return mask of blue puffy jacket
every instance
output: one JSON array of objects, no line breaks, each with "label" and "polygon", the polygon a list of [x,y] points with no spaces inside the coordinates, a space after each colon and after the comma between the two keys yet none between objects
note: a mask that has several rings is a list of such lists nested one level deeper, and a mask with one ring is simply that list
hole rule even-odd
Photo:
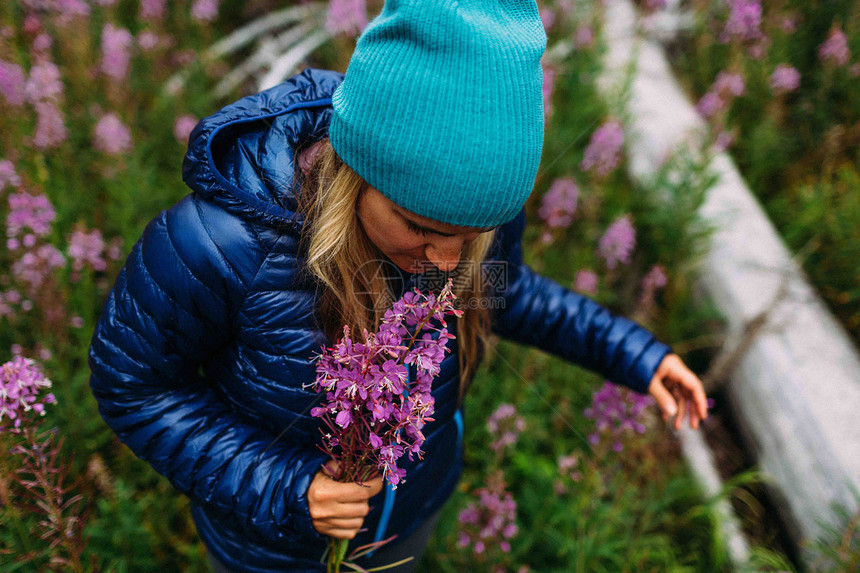
[{"label": "blue puffy jacket", "polygon": [[[326,136],[331,114],[331,96],[343,75],[322,70],[308,70],[273,89],[242,99],[201,122],[193,132],[182,176],[194,192],[154,219],[132,251],[111,292],[93,338],[90,353],[91,387],[103,417],[124,443],[193,500],[193,516],[202,538],[215,557],[235,571],[319,571],[326,540],[312,526],[306,496],[309,484],[326,457],[318,448],[318,420],[308,414],[320,397],[302,386],[314,380],[314,354],[329,342],[316,325],[315,284],[297,271],[302,263],[297,247],[302,222],[292,190],[294,150]],[[491,258],[506,262],[503,308],[493,312],[493,331],[501,336],[541,348],[643,392],[668,348],[639,326],[531,271],[522,261],[520,243],[525,221],[523,213],[498,229]],[[424,460],[405,465],[409,476],[393,497],[378,496],[356,543],[371,541],[377,533],[404,537],[443,505],[455,486],[462,468],[457,409],[458,369],[455,343],[434,383],[435,421],[427,425]],[[415,276],[403,275],[403,290],[412,286]]]}]

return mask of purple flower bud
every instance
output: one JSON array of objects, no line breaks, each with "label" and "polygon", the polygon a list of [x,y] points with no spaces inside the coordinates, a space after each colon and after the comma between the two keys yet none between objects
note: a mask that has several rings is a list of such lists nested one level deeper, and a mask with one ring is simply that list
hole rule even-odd
[{"label": "purple flower bud", "polygon": [[334,36],[341,34],[354,37],[360,34],[367,25],[367,13],[366,0],[329,0],[325,24],[325,29]]},{"label": "purple flower bud", "polygon": [[607,268],[611,270],[617,267],[618,263],[629,264],[636,242],[636,232],[630,219],[629,216],[623,216],[611,224],[599,241],[597,252],[606,262]]},{"label": "purple flower bud", "polygon": [[770,78],[770,86],[775,95],[780,95],[794,91],[799,88],[801,75],[797,69],[789,65],[779,64],[775,69]]},{"label": "purple flower bud", "polygon": [[554,181],[542,198],[538,214],[550,228],[560,228],[567,227],[572,222],[576,212],[579,193],[579,189],[575,181],[570,178],[559,178]]},{"label": "purple flower bud", "polygon": [[844,66],[849,62],[850,56],[850,51],[847,38],[839,26],[835,26],[830,31],[828,38],[818,47],[818,56],[821,62],[827,64],[834,64],[838,66]]},{"label": "purple flower bud", "polygon": [[174,131],[173,129],[174,136],[178,142],[184,145],[188,143],[189,137],[194,128],[197,125],[198,121],[194,116],[188,115],[183,115],[178,117],[174,125]]},{"label": "purple flower bud", "polygon": [[130,151],[132,147],[132,141],[130,133],[128,129],[115,113],[109,113],[101,118],[95,127],[94,132],[94,147],[101,152],[109,154],[118,154]]},{"label": "purple flower bud", "polygon": [[192,18],[202,22],[211,22],[217,19],[219,11],[219,0],[196,0],[192,6],[191,11]]},{"label": "purple flower bud", "polygon": [[598,275],[592,271],[588,270],[580,270],[575,274],[573,285],[573,289],[578,292],[589,295],[593,295],[597,293],[599,281]]},{"label": "purple flower bud", "polygon": [[762,7],[759,0],[730,0],[730,9],[729,16],[724,29],[724,34],[729,37],[735,37],[745,41],[758,39],[761,35]]},{"label": "purple flower bud", "polygon": [[23,105],[25,101],[25,87],[26,79],[23,69],[17,64],[0,60],[0,92],[8,105],[15,107],[19,107]]},{"label": "purple flower bud", "polygon": [[589,171],[594,169],[599,176],[606,176],[616,168],[620,161],[624,138],[623,126],[617,120],[610,120],[598,128],[594,133],[585,151],[584,158],[580,166],[583,171]]},{"label": "purple flower bud", "polygon": [[131,56],[130,49],[133,44],[133,38],[130,32],[123,28],[116,28],[110,23],[106,23],[102,32],[101,50],[102,52],[101,71],[113,80],[120,81],[124,80],[127,74]]}]

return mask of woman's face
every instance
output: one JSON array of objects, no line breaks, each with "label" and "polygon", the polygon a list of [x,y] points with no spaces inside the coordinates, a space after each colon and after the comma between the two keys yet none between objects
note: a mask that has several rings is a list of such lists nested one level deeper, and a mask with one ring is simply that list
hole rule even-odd
[{"label": "woman's face", "polygon": [[464,245],[472,241],[482,232],[488,232],[494,228],[480,228],[457,226],[439,222],[413,213],[399,206],[374,188],[367,186],[358,199],[357,212],[360,222],[371,241],[398,267],[408,272],[414,273],[428,271],[431,265],[444,272],[451,271],[456,268]]}]

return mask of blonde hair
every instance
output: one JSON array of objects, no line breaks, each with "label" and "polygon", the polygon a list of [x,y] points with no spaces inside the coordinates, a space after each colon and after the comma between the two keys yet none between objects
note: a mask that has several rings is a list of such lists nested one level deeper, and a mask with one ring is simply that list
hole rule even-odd
[{"label": "blonde hair", "polygon": [[[360,224],[356,210],[358,199],[368,184],[341,160],[327,140],[323,140],[320,149],[303,177],[297,170],[296,180],[301,179],[297,194],[299,210],[305,217],[300,244],[300,251],[305,260],[303,271],[311,274],[322,288],[319,307],[322,330],[332,342],[343,336],[343,325],[349,325],[352,332],[372,331],[378,328],[384,312],[394,302],[390,288],[380,266],[384,254],[371,241]],[[494,239],[494,232],[486,232],[464,246],[458,268],[472,275],[455,282],[453,289],[464,315],[456,319],[459,368],[460,372],[459,395],[462,399],[479,365],[489,341],[490,325],[489,312],[481,302],[483,298],[482,264]]]}]

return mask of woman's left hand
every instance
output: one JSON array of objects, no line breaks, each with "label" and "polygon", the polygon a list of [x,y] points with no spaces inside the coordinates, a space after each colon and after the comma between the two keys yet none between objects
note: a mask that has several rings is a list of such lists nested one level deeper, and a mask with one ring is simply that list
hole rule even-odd
[{"label": "woman's left hand", "polygon": [[650,395],[654,397],[665,421],[675,415],[674,430],[680,430],[685,416],[689,416],[690,427],[694,429],[698,428],[699,422],[707,418],[707,398],[701,381],[683,362],[676,354],[668,354],[661,362],[650,383],[648,391]]}]

